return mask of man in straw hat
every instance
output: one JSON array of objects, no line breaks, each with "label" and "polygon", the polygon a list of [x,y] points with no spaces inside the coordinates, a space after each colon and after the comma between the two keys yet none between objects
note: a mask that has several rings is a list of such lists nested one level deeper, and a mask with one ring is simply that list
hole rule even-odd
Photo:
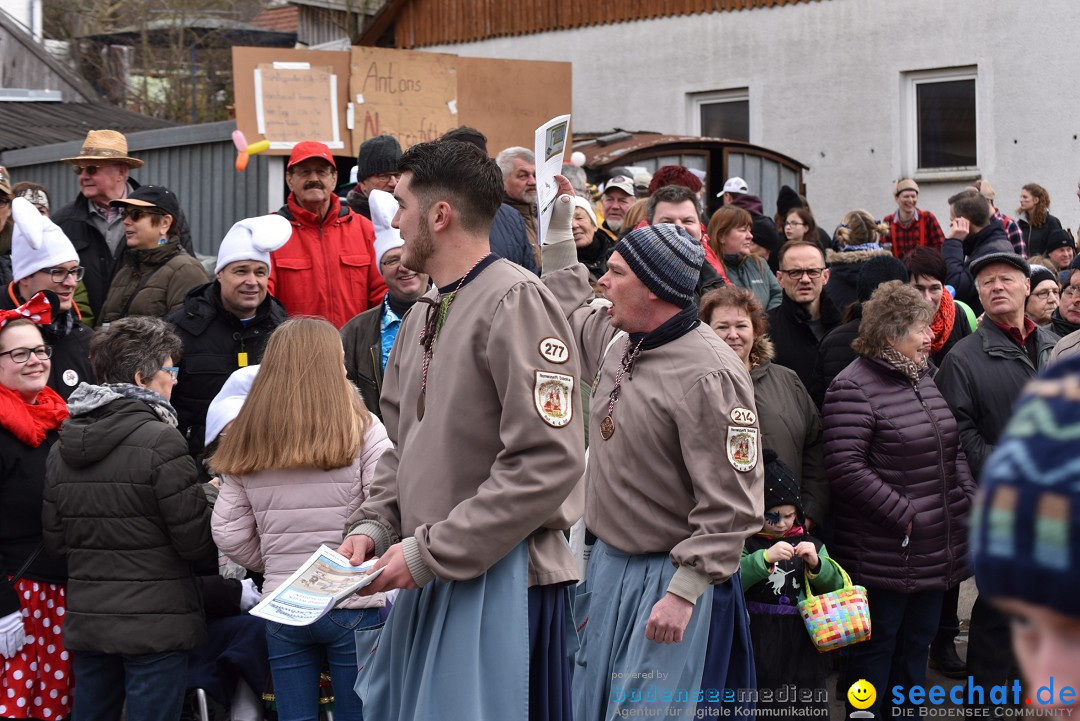
[{"label": "man in straw hat", "polygon": [[[99,314],[113,277],[122,265],[125,246],[125,230],[120,209],[110,206],[111,201],[124,198],[140,184],[129,176],[129,170],[143,166],[142,160],[129,156],[126,136],[114,130],[90,130],[87,135],[78,156],[60,159],[72,165],[78,179],[80,195],[68,205],[57,211],[53,218],[77,249],[81,264],[85,269],[85,284],[93,315]],[[187,222],[181,211],[177,222],[182,246],[194,256]]]}]

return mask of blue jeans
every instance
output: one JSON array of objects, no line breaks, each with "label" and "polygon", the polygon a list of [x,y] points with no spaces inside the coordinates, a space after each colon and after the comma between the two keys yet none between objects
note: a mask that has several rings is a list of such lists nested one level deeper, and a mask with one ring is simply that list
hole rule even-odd
[{"label": "blue jeans", "polygon": [[126,702],[125,721],[174,721],[180,718],[186,689],[187,653],[178,651],[134,656],[75,651],[72,658],[72,668],[76,686],[74,692],[72,718],[81,721],[119,721]]},{"label": "blue jeans", "polygon": [[[930,645],[937,633],[945,590],[920,591],[909,594],[867,586],[867,590],[871,624],[871,639],[846,648],[848,652],[840,692],[846,694],[851,685],[861,678],[873,684],[877,694],[876,702],[868,709],[879,720],[892,719],[892,687],[899,684],[909,690],[912,686],[924,684]],[[855,710],[848,702],[845,707],[849,714]]]},{"label": "blue jeans", "polygon": [[358,672],[354,630],[379,623],[379,609],[334,609],[310,626],[294,627],[268,621],[266,635],[279,721],[316,721],[318,717],[319,678],[324,656],[328,662],[334,694],[334,721],[362,721],[362,703],[353,688]]}]

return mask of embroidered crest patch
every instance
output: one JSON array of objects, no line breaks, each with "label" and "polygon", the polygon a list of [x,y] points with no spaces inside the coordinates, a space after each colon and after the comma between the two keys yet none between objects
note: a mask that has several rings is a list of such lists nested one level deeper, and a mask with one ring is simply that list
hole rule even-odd
[{"label": "embroidered crest patch", "polygon": [[746,426],[755,425],[757,418],[755,412],[746,408],[740,407],[735,407],[730,412],[729,416],[734,424]]},{"label": "embroidered crest patch", "polygon": [[547,337],[540,341],[539,348],[540,355],[546,360],[558,364],[566,363],[570,357],[569,351],[565,343],[554,337]]},{"label": "embroidered crest patch", "polygon": [[758,438],[759,430],[754,428],[735,426],[728,426],[726,450],[729,462],[736,470],[746,472],[755,468],[758,458]]},{"label": "embroidered crest patch", "polygon": [[534,385],[534,406],[543,421],[552,427],[561,428],[570,423],[573,415],[573,393],[575,380],[573,376],[565,374],[547,372],[536,370]]}]

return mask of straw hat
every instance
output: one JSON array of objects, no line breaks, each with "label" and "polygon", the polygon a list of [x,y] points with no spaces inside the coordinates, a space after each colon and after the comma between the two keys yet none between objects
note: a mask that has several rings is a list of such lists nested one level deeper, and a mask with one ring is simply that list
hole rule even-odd
[{"label": "straw hat", "polygon": [[129,156],[126,137],[121,133],[111,130],[91,130],[87,134],[78,157],[60,159],[64,162],[78,164],[88,161],[111,161],[125,164],[132,168],[137,168],[143,166],[143,161]]}]

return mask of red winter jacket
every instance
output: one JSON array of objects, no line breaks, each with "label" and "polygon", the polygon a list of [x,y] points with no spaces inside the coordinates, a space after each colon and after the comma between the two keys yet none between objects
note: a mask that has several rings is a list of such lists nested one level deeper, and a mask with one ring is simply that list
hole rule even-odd
[{"label": "red winter jacket", "polygon": [[324,317],[339,329],[356,315],[380,303],[384,298],[387,288],[375,261],[374,246],[375,235],[371,221],[343,206],[337,194],[331,196],[331,205],[323,221],[297,204],[291,192],[286,204],[277,212],[292,223],[294,229],[292,237],[283,247],[271,254],[272,267],[269,279],[269,292],[283,304],[290,316],[306,315]]}]

